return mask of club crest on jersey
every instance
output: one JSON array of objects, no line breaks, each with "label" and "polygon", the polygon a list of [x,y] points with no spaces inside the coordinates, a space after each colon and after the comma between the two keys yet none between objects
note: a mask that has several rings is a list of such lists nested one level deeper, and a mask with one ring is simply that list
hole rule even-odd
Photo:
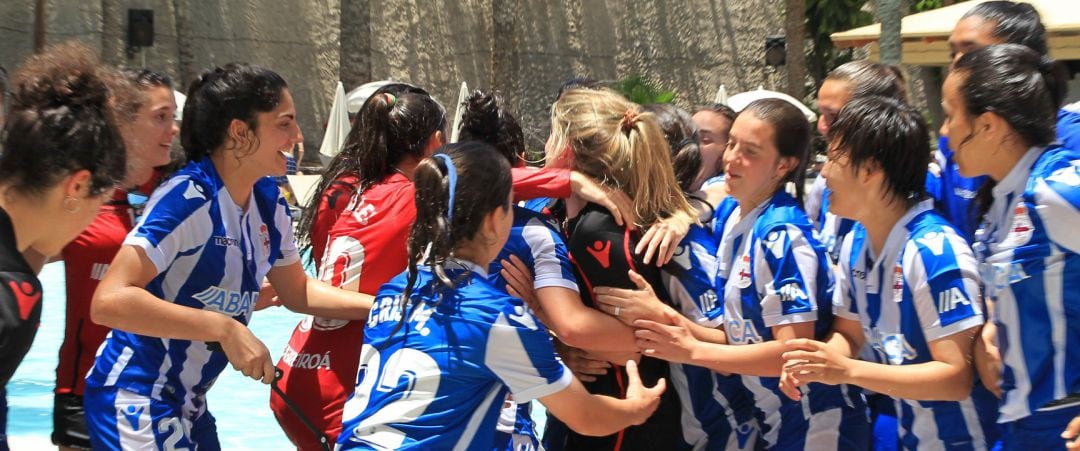
[{"label": "club crest on jersey", "polygon": [[1021,246],[1027,244],[1031,239],[1034,229],[1026,204],[1022,200],[1016,204],[1013,211],[1013,215],[1009,232],[1003,242],[1013,246]]},{"label": "club crest on jersey", "polygon": [[737,288],[744,289],[749,287],[752,283],[750,269],[750,259],[749,255],[744,254],[739,260],[733,269],[735,280],[734,284]]},{"label": "club crest on jersey", "polygon": [[894,302],[901,302],[903,299],[903,291],[904,285],[903,270],[900,264],[894,265],[892,287],[893,291],[893,298]]},{"label": "club crest on jersey", "polygon": [[262,243],[264,255],[269,255],[270,251],[270,241],[268,229],[266,224],[261,224],[259,230],[259,238],[261,243]]}]

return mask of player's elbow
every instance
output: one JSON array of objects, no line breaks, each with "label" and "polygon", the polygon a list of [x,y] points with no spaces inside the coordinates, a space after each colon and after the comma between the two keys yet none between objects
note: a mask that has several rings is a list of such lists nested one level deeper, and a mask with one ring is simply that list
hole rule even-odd
[{"label": "player's elbow", "polygon": [[974,374],[973,369],[969,366],[965,365],[961,368],[957,368],[955,373],[949,378],[949,383],[942,385],[942,389],[938,394],[937,398],[942,401],[963,401],[969,397],[974,383]]},{"label": "player's elbow", "polygon": [[114,327],[113,322],[116,316],[116,301],[114,293],[112,291],[99,288],[92,297],[90,308],[90,317],[93,322],[100,325],[108,327]]},{"label": "player's elbow", "polygon": [[600,421],[596,421],[596,417],[588,415],[581,415],[570,421],[563,421],[568,427],[577,433],[586,436],[601,437],[610,435],[618,432],[622,427],[604,422]]}]

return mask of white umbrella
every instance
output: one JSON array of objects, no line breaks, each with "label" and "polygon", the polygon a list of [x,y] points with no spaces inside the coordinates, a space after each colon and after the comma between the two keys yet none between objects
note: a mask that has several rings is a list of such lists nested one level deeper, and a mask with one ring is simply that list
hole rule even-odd
[{"label": "white umbrella", "polygon": [[377,90],[387,85],[395,82],[391,80],[382,80],[366,83],[352,90],[345,96],[349,114],[353,114],[357,113],[372,94]]},{"label": "white umbrella", "polygon": [[174,120],[178,122],[182,120],[183,111],[186,100],[186,95],[178,91],[174,91],[174,96],[177,107],[176,111],[174,113]]},{"label": "white umbrella", "polygon": [[339,81],[336,87],[334,99],[330,112],[326,128],[319,152],[322,155],[329,158],[333,158],[340,150],[344,144],[350,128],[350,124],[346,108],[346,97],[342,83]]},{"label": "white umbrella", "polygon": [[719,104],[728,105],[729,97],[726,88],[726,86],[722,84],[719,88],[715,97],[714,103]]},{"label": "white umbrella", "polygon": [[759,88],[758,90],[749,91],[733,95],[728,100],[728,104],[734,111],[739,112],[745,108],[751,103],[757,100],[772,98],[780,99],[788,102],[797,107],[806,117],[809,122],[815,122],[817,118],[816,114],[810,109],[792,96],[783,93]]},{"label": "white umbrella", "polygon": [[459,136],[459,130],[464,113],[462,106],[466,99],[468,90],[466,82],[463,81],[461,85],[454,115],[453,128],[452,126],[450,143],[457,143]]}]

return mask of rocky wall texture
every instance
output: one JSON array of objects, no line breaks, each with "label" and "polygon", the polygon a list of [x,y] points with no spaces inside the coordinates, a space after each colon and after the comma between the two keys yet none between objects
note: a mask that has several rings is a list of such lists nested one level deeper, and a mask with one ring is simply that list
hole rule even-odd
[{"label": "rocky wall texture", "polygon": [[[502,92],[520,115],[534,146],[546,138],[548,109],[558,87],[570,77],[585,76],[603,80],[618,80],[632,74],[644,75],[677,92],[683,107],[711,101],[722,83],[731,94],[761,86],[782,90],[785,74],[763,66],[764,36],[783,33],[783,0],[144,0],[47,0],[47,40],[81,39],[100,51],[103,61],[119,66],[150,67],[171,74],[183,88],[205,68],[238,60],[272,67],[289,81],[310,155],[314,158],[330,106],[336,79],[342,80],[347,90],[371,80],[391,78],[423,85],[452,110],[462,80],[472,88],[495,88]],[[11,69],[33,50],[34,0],[6,0],[0,3],[0,63]],[[155,45],[129,56],[125,48],[128,8],[154,9]]]}]

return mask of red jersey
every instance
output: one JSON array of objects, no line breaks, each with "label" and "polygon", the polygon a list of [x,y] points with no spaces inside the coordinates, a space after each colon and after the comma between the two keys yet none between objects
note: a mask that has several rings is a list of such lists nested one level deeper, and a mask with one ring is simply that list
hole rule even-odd
[{"label": "red jersey", "polygon": [[93,294],[128,233],[133,227],[133,209],[127,201],[127,193],[118,189],[112,201],[102,206],[92,223],[76,238],[64,247],[61,254],[65,262],[66,292],[67,300],[65,333],[64,340],[60,348],[55,393],[83,395],[85,384],[84,377],[93,365],[96,351],[111,329],[90,321],[90,306]]},{"label": "red jersey", "polygon": [[[327,234],[326,249],[318,261],[320,280],[342,288],[374,295],[382,285],[407,268],[407,239],[416,214],[413,183],[403,175],[395,173],[358,195],[354,195]],[[355,384],[363,336],[364,322],[328,319],[308,316],[297,325],[277,365],[283,374],[278,386],[333,443],[342,429],[341,420],[344,404]],[[524,198],[543,197],[565,197],[570,193],[569,170],[537,170],[521,168],[513,171],[515,179],[515,196]],[[301,450],[320,449],[318,440],[275,393],[271,393],[271,406],[286,435]],[[324,212],[317,213],[317,221],[324,217]],[[330,205],[320,201],[320,210]],[[312,241],[314,252],[316,242],[314,233]]]},{"label": "red jersey", "polygon": [[359,184],[359,177],[353,173],[345,173],[332,182],[325,192],[320,196],[311,230],[308,237],[311,244],[311,255],[314,260],[316,271],[321,267],[321,259],[324,253],[328,235],[330,230],[334,225],[342,211],[346,208],[352,195]]}]

